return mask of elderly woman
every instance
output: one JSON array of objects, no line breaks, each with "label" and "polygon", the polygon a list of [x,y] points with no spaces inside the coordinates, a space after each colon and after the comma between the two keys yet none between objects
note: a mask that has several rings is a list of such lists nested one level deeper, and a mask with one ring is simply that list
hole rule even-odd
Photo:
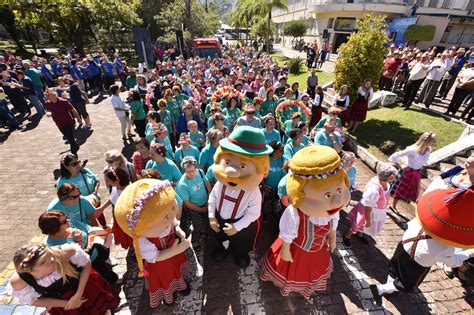
[{"label": "elderly woman", "polygon": [[177,183],[180,179],[182,175],[180,171],[174,162],[166,157],[166,153],[167,149],[163,144],[152,144],[150,148],[151,160],[147,162],[145,169],[153,168],[157,170],[160,174],[162,180],[168,180],[173,183]]},{"label": "elderly woman", "polygon": [[[176,151],[174,155],[174,162],[180,167],[182,162],[185,157],[191,156],[195,158],[196,160],[199,159],[200,152],[197,148],[190,144],[191,142],[189,135],[185,133],[181,133],[178,143],[180,146]],[[180,170],[183,171],[183,169]]]},{"label": "elderly woman", "polygon": [[199,159],[199,166],[203,171],[207,172],[207,170],[214,162],[213,158],[216,151],[219,146],[219,142],[224,136],[222,132],[216,129],[208,130],[207,137],[207,145],[203,149],[200,154]]},{"label": "elderly woman", "polygon": [[327,120],[324,126],[324,129],[318,131],[314,138],[314,144],[326,146],[333,148],[338,153],[342,151],[342,140],[340,134],[336,131],[337,123],[335,119]]},{"label": "elderly woman", "polygon": [[281,138],[280,134],[276,129],[275,131],[275,126],[276,122],[274,117],[270,115],[264,118],[264,133],[266,145],[274,141],[275,142],[281,142]]},{"label": "elderly woman", "polygon": [[105,166],[104,171],[110,166],[116,167],[117,168],[121,168],[127,172],[129,176],[130,182],[134,182],[138,179],[133,164],[129,162],[126,158],[120,151],[116,150],[110,150],[106,152],[105,151],[104,156],[105,160],[107,164],[107,166]]},{"label": "elderly woman", "polygon": [[292,158],[296,152],[303,148],[304,148],[304,144],[302,143],[303,137],[304,135],[302,130],[297,128],[290,130],[289,137],[292,141],[284,146],[284,150],[283,157],[284,161],[286,161]]},{"label": "elderly woman", "polygon": [[118,85],[112,85],[110,88],[110,93],[112,94],[111,101],[115,114],[119,120],[121,125],[122,138],[125,142],[128,138],[133,136],[131,128],[132,128],[132,124],[129,115],[129,107],[125,104],[124,100],[120,96],[120,89]]},{"label": "elderly woman", "polygon": [[101,211],[97,211],[90,201],[81,195],[79,189],[73,184],[65,183],[59,187],[57,193],[57,197],[48,205],[47,210],[59,210],[64,211],[69,218],[93,226],[97,225],[96,219],[101,213]]},{"label": "elderly woman", "polygon": [[369,243],[363,234],[374,236],[378,235],[382,230],[386,217],[387,209],[390,199],[390,182],[394,181],[396,177],[397,169],[393,166],[389,164],[385,164],[380,167],[377,172],[377,176],[373,177],[366,185],[361,200],[351,211],[347,216],[351,224],[350,228],[343,234],[343,241],[346,246],[350,246],[352,234],[358,233],[355,235],[360,239],[363,244]]},{"label": "elderly woman", "polygon": [[197,168],[197,161],[194,157],[188,156],[183,159],[181,163],[181,167],[185,172],[179,181],[177,186],[176,191],[183,201],[184,202],[182,224],[183,230],[187,232],[191,224],[194,226],[193,238],[193,246],[194,250],[201,250],[201,241],[204,240],[208,222],[208,197],[211,190],[211,186],[205,174],[201,169]]},{"label": "elderly woman", "polygon": [[149,147],[150,145],[147,139],[143,138],[139,138],[134,140],[134,145],[135,151],[132,156],[132,161],[137,177],[144,168],[147,162],[151,159]]},{"label": "elderly woman", "polygon": [[153,127],[161,122],[161,118],[158,112],[152,111],[150,111],[147,115],[147,120],[148,122],[145,129],[145,133],[147,141],[150,142],[155,138],[155,136],[153,132]]},{"label": "elderly woman", "polygon": [[167,158],[173,160],[173,152],[174,150],[171,142],[169,137],[168,136],[168,131],[164,124],[160,122],[160,124],[153,126],[153,130],[155,137],[151,142],[150,145],[157,144],[163,144],[167,150],[166,155]]},{"label": "elderly woman", "polygon": [[176,129],[177,135],[180,135],[185,132],[189,132],[189,131],[187,127],[187,123],[192,120],[196,121],[198,124],[199,130],[203,130],[205,128],[204,127],[201,122],[199,115],[195,112],[193,106],[189,101],[185,100],[183,102],[182,108],[183,112],[179,115],[177,120]]}]

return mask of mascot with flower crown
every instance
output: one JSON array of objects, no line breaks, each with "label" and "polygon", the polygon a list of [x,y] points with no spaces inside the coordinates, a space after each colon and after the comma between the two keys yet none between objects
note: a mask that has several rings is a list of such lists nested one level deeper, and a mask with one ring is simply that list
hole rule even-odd
[{"label": "mascot with flower crown", "polygon": [[246,126],[242,126],[235,129],[228,138],[220,140],[220,145],[214,156],[213,172],[217,181],[209,196],[209,220],[217,245],[211,256],[216,261],[223,261],[230,252],[233,256],[235,264],[240,267],[245,267],[249,265],[250,261],[249,253],[255,245],[255,241],[259,228],[259,218],[261,214],[262,197],[259,187],[260,182],[267,176],[270,168],[269,154],[273,152],[272,148],[265,144],[265,136],[261,129]]},{"label": "mascot with flower crown", "polygon": [[280,235],[260,261],[261,270],[260,274],[261,280],[273,282],[279,289],[282,296],[288,296],[290,292],[296,292],[308,299],[313,292],[326,289],[327,280],[333,269],[331,254],[336,246],[336,233],[339,217],[339,211],[350,202],[349,180],[338,154],[334,149],[324,146],[315,145],[300,149],[289,162],[289,171],[287,179],[287,190],[290,204],[285,210],[280,220]]},{"label": "mascot with flower crown", "polygon": [[139,276],[145,276],[148,280],[150,303],[150,308],[155,308],[161,304],[172,304],[174,300],[174,293],[179,292],[183,295],[190,294],[190,286],[185,282],[183,275],[191,270],[184,252],[190,245],[176,218],[177,205],[175,199],[175,193],[170,182],[153,179],[142,179],[126,187],[118,199],[114,210],[115,218],[123,231],[133,239],[136,257],[139,268]]}]

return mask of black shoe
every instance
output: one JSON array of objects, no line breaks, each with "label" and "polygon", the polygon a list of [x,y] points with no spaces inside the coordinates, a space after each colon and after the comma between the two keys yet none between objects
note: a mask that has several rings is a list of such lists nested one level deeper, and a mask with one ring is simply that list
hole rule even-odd
[{"label": "black shoe", "polygon": [[238,257],[234,257],[234,261],[236,265],[242,268],[246,268],[250,263],[250,258],[248,254],[244,255],[246,256]]},{"label": "black shoe", "polygon": [[369,243],[367,239],[364,235],[361,236],[357,234],[355,236],[365,245],[367,245]]},{"label": "black shoe", "polygon": [[164,299],[162,302],[164,305],[171,306],[175,304],[175,298],[171,303],[167,303]]},{"label": "black shoe", "polygon": [[370,285],[370,289],[374,298],[375,302],[377,306],[382,306],[382,297],[378,292],[377,286],[375,285]]},{"label": "black shoe", "polygon": [[347,247],[351,247],[351,239],[344,236],[343,237],[343,244]]},{"label": "black shoe", "polygon": [[406,111],[410,108],[408,107],[404,107],[403,110]]},{"label": "black shoe", "polygon": [[186,287],[184,290],[178,292],[180,293],[180,294],[184,296],[188,296],[191,292],[191,288],[188,283]]},{"label": "black shoe", "polygon": [[219,246],[219,247],[215,249],[211,256],[213,260],[214,260],[217,262],[223,261],[227,256],[228,255],[228,251],[222,246]]}]

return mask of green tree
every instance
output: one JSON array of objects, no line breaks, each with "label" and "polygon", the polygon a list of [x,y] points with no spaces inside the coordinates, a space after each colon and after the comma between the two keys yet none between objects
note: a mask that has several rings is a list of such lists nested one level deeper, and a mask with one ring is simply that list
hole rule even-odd
[{"label": "green tree", "polygon": [[[254,0],[241,0],[238,1],[235,9],[232,13],[231,18],[231,25],[239,29],[242,27],[248,28],[252,28],[253,24],[253,20]],[[239,40],[240,38],[241,32],[239,32]],[[262,19],[259,20],[262,21]]]},{"label": "green tree", "polygon": [[79,53],[84,53],[84,49],[85,43],[91,39],[95,39],[95,31],[99,28],[112,28],[128,27],[142,23],[136,12],[141,0],[3,0],[15,13],[16,21],[23,27],[30,25],[37,25],[54,34],[56,38],[66,43],[71,43],[75,45],[76,49]]},{"label": "green tree", "polygon": [[142,26],[149,29],[151,36],[152,40],[156,40],[163,31],[161,25],[156,23],[155,16],[159,14],[165,6],[169,5],[173,0],[141,0],[140,5],[137,12],[139,16],[143,22]]},{"label": "green tree", "polygon": [[[214,6],[209,6],[209,11],[207,14],[204,7],[197,0],[191,0],[191,12],[190,27],[183,32],[185,41],[189,46],[194,38],[205,37],[213,34],[220,28],[219,16]],[[155,17],[156,22],[162,27],[164,31],[160,39],[167,42],[174,43],[176,42],[175,32],[178,30],[182,30],[186,15],[185,4],[185,0],[176,0],[164,7],[160,14]]]},{"label": "green tree", "polygon": [[17,52],[25,52],[26,50],[24,46],[20,40],[20,33],[17,27],[17,25],[15,19],[15,15],[11,9],[6,7],[0,7],[0,22],[6,31],[10,36],[15,43],[17,47]]},{"label": "green tree", "polygon": [[386,35],[386,31],[385,16],[376,16],[368,13],[365,17],[357,21],[357,26],[358,32],[351,34],[347,43],[344,44],[338,49],[339,57],[336,62],[335,69],[336,89],[345,84],[349,86],[352,99],[363,80],[369,78],[373,80],[375,89],[378,84],[378,80],[382,72],[384,57],[388,52],[388,48],[384,46],[389,40]]},{"label": "green tree", "polygon": [[290,36],[294,38],[298,37],[302,37],[306,34],[308,27],[306,21],[302,20],[295,20],[290,22],[285,26],[285,27],[283,31],[285,36]]},{"label": "green tree", "polygon": [[[286,3],[288,2],[285,0],[254,0],[254,9],[253,11],[257,18],[266,18],[267,24],[267,31],[272,29],[271,25],[272,19],[272,10],[277,9],[288,10]],[[267,52],[269,52],[270,46],[269,44],[270,40],[270,32],[265,33],[265,43]]]}]

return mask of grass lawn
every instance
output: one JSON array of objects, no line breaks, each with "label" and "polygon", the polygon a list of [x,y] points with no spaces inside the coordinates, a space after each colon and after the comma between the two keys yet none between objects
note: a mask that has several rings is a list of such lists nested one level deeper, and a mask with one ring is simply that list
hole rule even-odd
[{"label": "grass lawn", "polygon": [[386,160],[388,156],[392,153],[416,142],[422,133],[427,131],[431,131],[435,133],[437,137],[437,142],[433,149],[436,150],[452,142],[457,140],[465,128],[465,126],[461,124],[447,120],[441,116],[422,109],[412,107],[409,111],[404,111],[399,105],[392,108],[382,108],[370,110],[367,115],[367,119],[357,130],[353,135],[362,146],[366,148],[379,159]]},{"label": "grass lawn", "polygon": [[[299,82],[299,91],[305,91],[306,87],[306,82],[308,75],[309,77],[310,72],[305,65],[302,66],[302,72],[298,75],[290,74],[288,82],[290,85],[295,82]],[[316,69],[316,73],[318,77],[318,84],[322,86],[329,82],[334,81],[334,75],[330,73]],[[280,54],[271,54],[272,57],[278,64],[282,64],[286,61],[290,59]]]}]

